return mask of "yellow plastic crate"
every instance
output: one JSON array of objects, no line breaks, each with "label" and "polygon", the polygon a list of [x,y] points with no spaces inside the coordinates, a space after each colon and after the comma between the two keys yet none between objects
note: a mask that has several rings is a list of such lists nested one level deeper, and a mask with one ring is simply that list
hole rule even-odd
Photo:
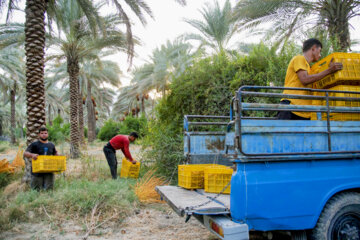
[{"label": "yellow plastic crate", "polygon": [[312,87],[319,89],[329,88],[338,85],[360,85],[360,53],[333,53],[316,63],[311,67],[311,73],[318,73],[323,71],[327,69],[330,62],[333,57],[335,62],[341,62],[343,65],[343,69],[336,72],[314,83]]},{"label": "yellow plastic crate", "polygon": [[[214,167],[209,167],[205,168],[204,174],[204,178],[205,192],[214,193],[220,193],[224,188],[231,180],[233,169],[223,166],[220,167],[216,166],[212,166]],[[230,192],[231,186],[229,185],[225,190],[223,193],[226,194],[230,194]]]},{"label": "yellow plastic crate", "polygon": [[213,166],[219,166],[221,165],[211,164],[191,164],[187,165],[178,165],[178,186],[188,189],[199,189],[204,188],[204,170],[206,167]]},{"label": "yellow plastic crate", "polygon": [[43,155],[39,155],[37,159],[36,160],[32,160],[32,169],[33,173],[43,173],[58,172],[62,172],[66,170],[66,156],[61,156]]},{"label": "yellow plastic crate", "polygon": [[[359,92],[359,94],[341,93],[329,93],[329,97],[343,97],[360,98],[360,86],[352,86],[340,85],[331,88],[328,90],[344,91],[348,91]],[[335,121],[360,121],[360,113],[331,113],[330,116],[330,120]],[[329,105],[332,106],[358,107],[360,107],[360,102],[352,101],[329,101]],[[326,100],[312,100],[312,105],[319,105],[326,106]],[[317,115],[314,111],[311,115],[311,120],[318,120]],[[314,92],[314,95],[319,96],[325,96],[325,93],[318,92]],[[326,113],[322,113],[321,116],[322,114],[321,120],[326,120],[326,116],[327,117]]]},{"label": "yellow plastic crate", "polygon": [[140,162],[136,162],[136,164],[133,164],[133,163],[129,161],[124,157],[122,160],[122,163],[120,177],[127,178],[138,178],[140,169]]}]

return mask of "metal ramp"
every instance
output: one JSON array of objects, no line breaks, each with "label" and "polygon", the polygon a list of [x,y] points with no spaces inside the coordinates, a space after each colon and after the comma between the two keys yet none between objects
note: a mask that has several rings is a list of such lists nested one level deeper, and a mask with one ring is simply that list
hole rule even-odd
[{"label": "metal ramp", "polygon": [[[230,195],[220,194],[216,199],[212,199],[218,194],[205,193],[203,189],[193,190],[189,190],[176,186],[158,186],[154,189],[160,194],[161,198],[167,202],[173,209],[178,215],[182,216],[195,214],[202,215],[215,215],[230,214]],[[206,206],[202,204],[207,203]]]}]

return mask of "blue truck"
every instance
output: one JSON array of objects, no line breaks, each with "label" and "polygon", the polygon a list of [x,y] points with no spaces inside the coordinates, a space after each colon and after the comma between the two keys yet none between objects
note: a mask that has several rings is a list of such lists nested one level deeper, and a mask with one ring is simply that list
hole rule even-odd
[{"label": "blue truck", "polygon": [[[181,216],[185,216],[187,221],[192,215],[219,238],[229,240],[246,240],[256,236],[261,236],[265,239],[326,240],[360,240],[360,121],[331,121],[332,114],[360,114],[360,92],[351,92],[351,97],[334,97],[334,93],[341,93],[341,91],[306,89],[310,92],[321,92],[320,96],[314,95],[285,95],[279,92],[286,88],[276,87],[242,86],[230,103],[230,116],[209,116],[193,115],[184,117],[184,153],[188,164],[213,163],[231,166],[235,169],[231,179],[231,195],[207,193],[200,189],[193,191],[176,186],[159,186],[155,189],[167,203]],[[311,112],[320,120],[279,120],[273,117],[246,117],[250,111],[254,113],[260,112],[289,111]],[[323,101],[324,104],[316,106],[299,106],[263,103],[265,98],[270,99],[309,99]],[[247,103],[246,99],[256,99],[258,103]],[[295,91],[305,89],[287,88]]]}]

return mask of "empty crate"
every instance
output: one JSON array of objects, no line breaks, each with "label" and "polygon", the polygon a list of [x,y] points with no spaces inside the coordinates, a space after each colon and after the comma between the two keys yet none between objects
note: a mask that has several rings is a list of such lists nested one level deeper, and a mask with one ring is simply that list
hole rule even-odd
[{"label": "empty crate", "polygon": [[190,164],[188,165],[178,165],[178,186],[188,189],[199,189],[204,188],[204,171],[206,167],[211,166],[216,166],[216,164]]},{"label": "empty crate", "polygon": [[230,183],[233,171],[231,168],[224,166],[209,166],[211,167],[206,167],[204,173],[204,186],[205,192],[214,193],[219,193],[221,192],[226,194],[230,194]]}]

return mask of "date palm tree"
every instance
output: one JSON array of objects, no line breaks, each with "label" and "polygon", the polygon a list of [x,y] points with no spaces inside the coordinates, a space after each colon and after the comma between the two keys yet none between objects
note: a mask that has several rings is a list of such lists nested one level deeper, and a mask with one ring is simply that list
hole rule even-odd
[{"label": "date palm tree", "polygon": [[217,52],[223,51],[227,46],[227,45],[230,40],[234,35],[237,28],[236,27],[235,21],[232,15],[232,8],[229,0],[226,0],[222,8],[220,6],[218,2],[214,0],[214,5],[207,5],[200,10],[200,13],[203,19],[202,20],[190,19],[185,19],[185,21],[200,32],[200,34],[187,34],[186,38],[188,39],[197,40],[201,42],[201,46],[209,46]]},{"label": "date palm tree", "polygon": [[[94,141],[96,137],[95,131],[96,127],[96,118],[95,109],[94,105],[92,101],[92,96],[99,102],[106,102],[105,98],[108,96],[102,94],[103,90],[99,87],[105,83],[107,83],[113,87],[118,88],[121,83],[119,77],[121,71],[119,67],[115,62],[109,61],[99,60],[101,61],[87,61],[82,64],[82,68],[80,74],[80,78],[85,85],[84,88],[86,88],[86,103],[87,113],[88,135],[88,142],[90,143]],[[101,109],[99,105],[99,109]]]},{"label": "date palm tree", "polygon": [[70,134],[71,142],[70,155],[75,158],[80,156],[79,142],[80,138],[78,121],[79,93],[79,85],[80,63],[86,59],[94,59],[98,57],[99,50],[111,48],[116,51],[125,51],[127,47],[126,40],[126,35],[117,27],[124,22],[115,15],[110,15],[101,19],[104,27],[96,36],[93,35],[89,24],[84,20],[85,16],[76,0],[59,0],[57,3],[57,9],[55,17],[58,29],[63,33],[58,35],[63,37],[52,38],[51,42],[59,47],[59,53],[53,55],[48,59],[66,59],[67,71],[69,75],[70,88],[70,122],[71,130]]},{"label": "date palm tree", "polygon": [[16,93],[19,87],[23,86],[23,83],[25,83],[24,69],[25,67],[23,59],[24,59],[24,54],[22,50],[18,48],[7,47],[0,49],[0,69],[3,73],[0,78],[0,80],[4,94],[8,89],[11,111],[10,110],[11,116],[10,120],[11,126],[11,143],[15,144],[16,141],[15,136],[16,120],[15,107]]},{"label": "date palm tree", "polygon": [[321,0],[317,1],[307,0],[295,0],[291,1],[281,0],[270,0],[266,1],[260,0],[239,0],[234,9],[234,16],[241,22],[243,27],[254,28],[258,27],[262,23],[271,23],[271,29],[269,32],[277,41],[284,42],[297,31],[301,31],[312,28],[324,28],[328,30],[328,35],[333,37],[343,52],[350,48],[350,34],[349,29],[350,27],[349,20],[360,14],[360,2],[356,0]]}]

